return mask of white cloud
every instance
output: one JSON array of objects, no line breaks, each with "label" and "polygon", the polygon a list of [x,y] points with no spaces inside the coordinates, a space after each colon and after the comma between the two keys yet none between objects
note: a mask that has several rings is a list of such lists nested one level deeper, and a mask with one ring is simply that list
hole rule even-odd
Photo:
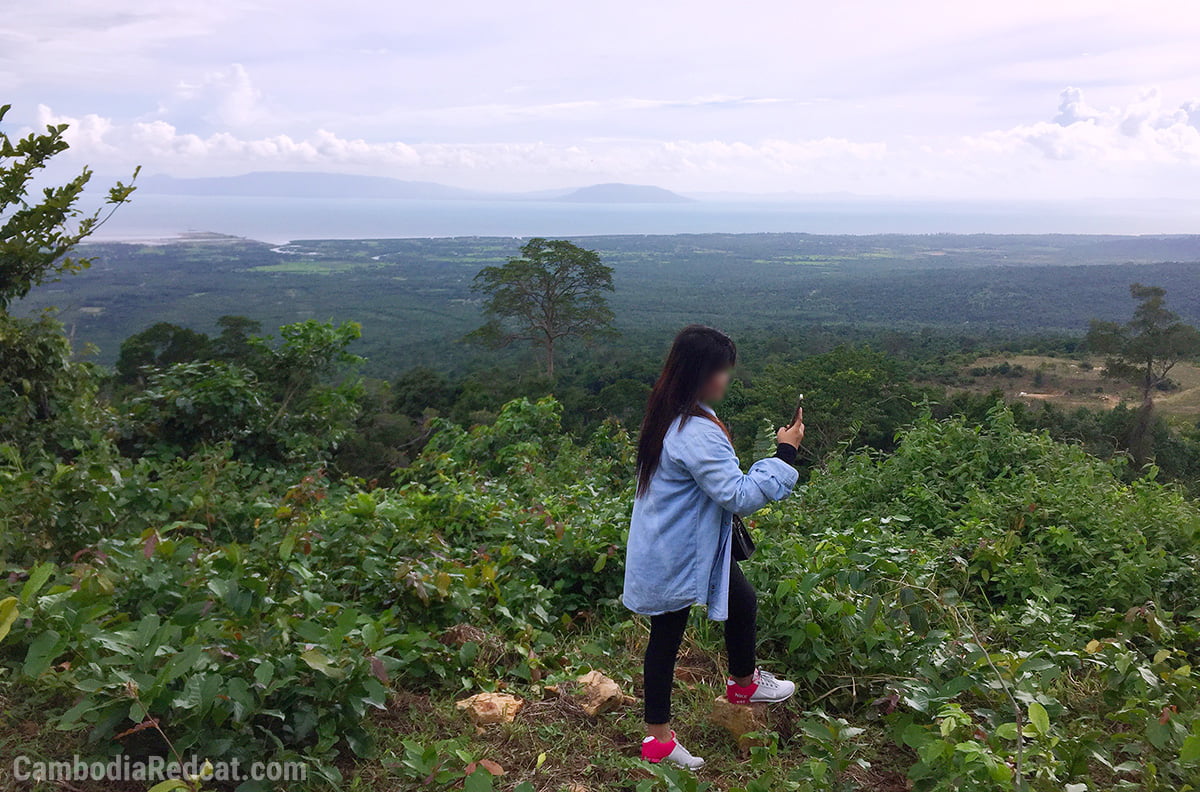
[{"label": "white cloud", "polygon": [[[1166,103],[1159,89],[1145,88],[1122,105],[1099,107],[1088,102],[1080,89],[1062,90],[1058,108],[1040,120],[973,135],[913,135],[888,141],[829,136],[740,138],[568,137],[562,140],[470,141],[370,140],[319,128],[306,134],[245,134],[234,125],[205,134],[188,131],[163,117],[122,123],[95,114],[70,119],[41,106],[40,123],[68,123],[74,157],[126,171],[134,165],[182,176],[233,174],[257,170],[337,171],[431,180],[484,189],[531,189],[612,180],[658,183],[677,190],[832,191],[939,197],[1051,198],[1056,197],[1192,197],[1200,168],[1200,102]],[[230,119],[267,118],[243,70],[233,68],[184,92],[239,97],[232,105],[217,104]],[[647,111],[700,100],[644,100]],[[642,107],[643,100],[621,100],[627,108]],[[725,97],[711,101],[743,101]]]},{"label": "white cloud", "polygon": [[180,81],[169,100],[160,105],[159,114],[170,117],[194,115],[211,124],[237,127],[244,126],[264,119],[264,112],[260,106],[261,92],[256,88],[244,66],[239,63],[233,63],[228,68],[207,72],[197,81]]},{"label": "white cloud", "polygon": [[970,141],[986,149],[1014,152],[1027,146],[1050,160],[1081,160],[1095,163],[1144,162],[1190,166],[1200,164],[1200,102],[1190,101],[1173,107],[1165,105],[1160,90],[1153,88],[1144,89],[1135,100],[1124,106],[1097,108],[1086,103],[1082,90],[1067,87],[1062,93],[1058,112],[1052,121],[1043,121],[992,132]]},{"label": "white cloud", "polygon": [[91,155],[109,158],[120,153],[108,140],[116,131],[112,120],[95,114],[90,114],[77,118],[58,115],[45,105],[39,105],[36,110],[37,127],[41,128],[66,124],[68,128],[64,136],[70,144],[81,153],[85,152]]},{"label": "white cloud", "polygon": [[283,135],[244,138],[224,131],[205,136],[181,131],[165,120],[136,122],[123,126],[95,116],[76,119],[59,116],[43,106],[40,121],[71,124],[68,136],[74,155],[85,160],[99,156],[111,161],[119,153],[124,165],[141,164],[179,176],[281,169],[350,171],[408,178],[438,178],[461,182],[464,173],[481,172],[502,177],[533,170],[550,183],[563,183],[580,176],[615,176],[631,172],[646,175],[686,174],[690,177],[725,177],[760,169],[793,172],[816,163],[881,160],[887,149],[882,143],[858,143],[842,139],[739,141],[675,141],[594,139],[569,144],[533,143],[413,143],[345,138],[324,129],[302,138]]},{"label": "white cloud", "polygon": [[17,127],[61,115],[73,117],[74,158],[121,176],[134,164],[179,175],[223,174],[270,168],[361,172],[495,189],[534,189],[601,180],[654,182],[679,190],[842,191],[949,197],[1200,197],[1199,103],[1200,14],[1183,12],[1180,1],[1010,0],[992,14],[938,0],[817,4],[762,0],[731,4],[717,0],[623,0],[548,8],[544,0],[442,0],[436,3],[380,3],[376,0],[340,0],[334,13],[316,0],[119,0],[10,3],[0,35],[0,100],[15,105],[7,121]]}]

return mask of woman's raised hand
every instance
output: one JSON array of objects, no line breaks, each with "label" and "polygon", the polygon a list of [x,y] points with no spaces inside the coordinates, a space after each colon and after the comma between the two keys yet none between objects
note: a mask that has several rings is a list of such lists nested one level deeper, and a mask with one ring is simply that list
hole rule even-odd
[{"label": "woman's raised hand", "polygon": [[805,427],[803,421],[803,408],[798,408],[796,414],[792,423],[778,430],[776,436],[777,443],[785,443],[794,447],[799,448],[803,440],[805,432]]}]

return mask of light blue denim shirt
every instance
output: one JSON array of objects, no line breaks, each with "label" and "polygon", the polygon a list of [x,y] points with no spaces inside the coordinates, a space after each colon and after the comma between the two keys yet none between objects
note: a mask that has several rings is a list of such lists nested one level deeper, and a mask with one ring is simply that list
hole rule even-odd
[{"label": "light blue denim shirt", "polygon": [[796,484],[799,474],[793,466],[777,457],[757,461],[746,474],[742,472],[734,448],[719,425],[701,416],[690,416],[683,424],[678,418],[665,435],[660,462],[645,492],[635,499],[627,544],[623,604],[635,613],[655,615],[678,610],[697,604],[706,605],[709,619],[724,621],[728,615],[732,514],[747,515],[773,501],[785,498]]}]

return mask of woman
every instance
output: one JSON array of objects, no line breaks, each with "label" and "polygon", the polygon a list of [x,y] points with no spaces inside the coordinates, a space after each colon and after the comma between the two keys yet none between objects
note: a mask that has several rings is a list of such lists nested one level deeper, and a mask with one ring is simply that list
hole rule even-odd
[{"label": "woman", "polygon": [[799,477],[792,464],[805,433],[799,411],[792,424],[777,431],[777,455],[757,462],[743,475],[727,429],[709,405],[724,396],[737,355],[733,341],[716,329],[695,325],[684,328],[674,341],[663,370],[652,391],[641,429],[637,457],[637,487],[628,541],[623,601],[630,610],[650,617],[651,633],[645,656],[644,675],[646,737],[642,744],[642,758],[653,763],[665,761],[694,770],[705,762],[689,753],[677,740],[669,725],[670,701],[675,662],[691,605],[705,605],[709,619],[723,622],[729,668],[726,697],[733,703],[780,702],[794,694],[795,684],[755,668],[757,597],[731,555],[732,514],[745,515],[788,495]]}]

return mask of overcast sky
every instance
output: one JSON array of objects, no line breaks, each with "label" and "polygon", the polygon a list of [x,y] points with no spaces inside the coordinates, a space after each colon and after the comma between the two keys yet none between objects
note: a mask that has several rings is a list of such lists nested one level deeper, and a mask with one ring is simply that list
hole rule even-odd
[{"label": "overcast sky", "polygon": [[612,0],[570,3],[531,0],[403,2],[223,0],[59,0],[10,4],[0,20],[0,101],[14,104],[5,126],[11,132],[50,122],[70,122],[73,156],[107,174],[143,164],[146,172],[183,176],[234,174],[257,170],[312,170],[377,174],[477,188],[525,190],[612,181],[654,184],[681,191],[834,192],[944,198],[1200,198],[1200,8],[1193,2],[1035,0],[980,3],[877,0],[810,2]]}]

